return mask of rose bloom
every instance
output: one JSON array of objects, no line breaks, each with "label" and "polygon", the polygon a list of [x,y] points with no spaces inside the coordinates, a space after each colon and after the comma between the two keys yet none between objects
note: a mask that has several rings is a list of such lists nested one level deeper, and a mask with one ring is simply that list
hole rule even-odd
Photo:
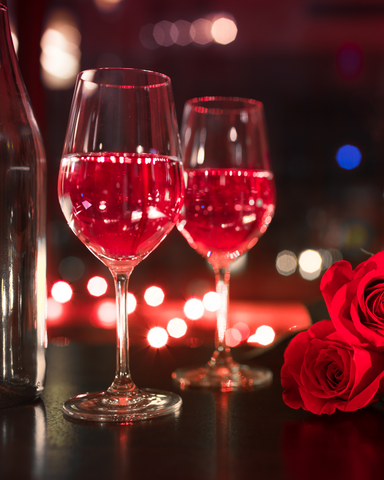
[{"label": "rose bloom", "polygon": [[384,393],[384,382],[380,382],[384,374],[384,355],[357,345],[351,345],[345,342],[329,320],[324,320],[313,325],[306,331],[300,333],[292,339],[284,354],[285,362],[281,371],[281,383],[284,389],[283,398],[286,404],[292,408],[302,408],[315,414],[332,414],[337,409],[344,411],[355,411],[378,400],[379,395]]},{"label": "rose bloom", "polygon": [[349,262],[345,261],[336,262],[326,271],[322,279],[320,287],[332,321],[336,329],[349,344],[368,346],[372,345],[380,350],[384,350],[384,252],[380,252],[360,264],[354,271]]}]

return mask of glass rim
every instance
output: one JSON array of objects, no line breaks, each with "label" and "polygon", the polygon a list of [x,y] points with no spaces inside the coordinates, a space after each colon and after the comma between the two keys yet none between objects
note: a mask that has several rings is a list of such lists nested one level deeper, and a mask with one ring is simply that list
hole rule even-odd
[{"label": "glass rim", "polygon": [[[86,69],[80,72],[77,77],[77,82],[87,83],[101,87],[117,88],[128,89],[141,89],[156,88],[160,87],[169,86],[171,83],[170,77],[162,73],[157,72],[145,69],[134,68],[118,67],[103,67],[99,68]],[[128,84],[121,83],[121,84],[105,82],[99,82],[94,80],[95,73],[100,71],[108,72],[106,71],[127,72],[142,74],[150,74],[164,81],[157,83],[149,82],[145,85],[135,85],[127,83]]]},{"label": "glass rim", "polygon": [[[203,97],[197,97],[187,100],[185,105],[194,109],[197,113],[217,115],[222,114],[234,114],[246,111],[255,110],[263,110],[263,103],[254,99],[232,96],[205,96]],[[222,101],[223,105],[226,101],[228,103],[233,102],[235,106],[231,107],[217,105],[213,106],[214,103],[220,104]]]}]

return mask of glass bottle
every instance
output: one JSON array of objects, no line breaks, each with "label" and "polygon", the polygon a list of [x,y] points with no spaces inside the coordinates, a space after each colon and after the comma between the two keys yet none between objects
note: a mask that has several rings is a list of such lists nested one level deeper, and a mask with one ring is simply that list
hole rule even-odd
[{"label": "glass bottle", "polygon": [[14,405],[35,399],[44,389],[46,362],[45,356],[46,336],[46,232],[46,164],[43,143],[20,72],[11,37],[6,0],[0,0],[0,290],[0,407]]}]

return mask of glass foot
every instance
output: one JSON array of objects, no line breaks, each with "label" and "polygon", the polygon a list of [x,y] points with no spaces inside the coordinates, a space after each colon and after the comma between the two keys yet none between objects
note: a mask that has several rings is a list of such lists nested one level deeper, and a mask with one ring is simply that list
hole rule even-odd
[{"label": "glass foot", "polygon": [[128,394],[116,394],[109,391],[83,394],[72,398],[63,403],[63,413],[74,419],[101,422],[128,423],[150,419],[175,413],[180,409],[183,400],[177,395],[171,392],[167,392],[153,389],[139,389]]},{"label": "glass foot", "polygon": [[251,367],[239,364],[232,359],[226,352],[216,352],[209,363],[201,367],[177,369],[172,375],[173,380],[181,389],[194,388],[203,388],[219,390],[224,392],[228,391],[246,389],[254,389],[269,385],[272,381],[273,375],[269,369],[262,367]]}]

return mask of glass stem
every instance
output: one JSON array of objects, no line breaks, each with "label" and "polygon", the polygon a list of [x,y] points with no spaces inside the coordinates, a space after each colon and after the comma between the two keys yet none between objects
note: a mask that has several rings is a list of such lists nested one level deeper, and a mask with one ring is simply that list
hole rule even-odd
[{"label": "glass stem", "polygon": [[230,276],[229,267],[223,268],[215,269],[216,291],[218,293],[220,300],[220,307],[217,313],[217,321],[216,344],[216,350],[221,353],[227,349],[225,338],[225,334],[227,329],[228,303],[229,297],[229,284]]},{"label": "glass stem", "polygon": [[132,381],[129,366],[129,346],[128,323],[128,307],[127,303],[128,299],[128,287],[129,279],[133,269],[123,273],[119,272],[112,272],[115,284],[117,317],[116,331],[117,337],[116,360],[116,371],[114,381],[109,389],[111,391],[129,392],[137,388]]}]

